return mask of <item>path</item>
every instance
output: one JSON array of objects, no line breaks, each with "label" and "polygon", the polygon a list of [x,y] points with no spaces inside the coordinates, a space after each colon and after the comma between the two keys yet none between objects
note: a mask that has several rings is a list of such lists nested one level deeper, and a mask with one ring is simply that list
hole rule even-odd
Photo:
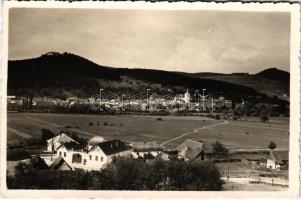
[{"label": "path", "polygon": [[[32,120],[45,124],[53,126],[58,128],[62,128],[63,126],[58,124],[46,121],[32,117],[26,117],[29,118]],[[84,131],[71,128],[69,128],[69,130],[80,133],[92,136],[95,136],[95,134],[88,132]]]},{"label": "path", "polygon": [[16,135],[27,139],[32,138],[32,136],[28,134],[21,131],[19,131],[13,128],[9,127],[7,127],[7,130],[12,133]]},{"label": "path", "polygon": [[[241,149],[232,149],[228,150],[231,152],[229,153],[242,152],[260,152],[260,151],[264,152],[268,152],[271,150],[267,148],[251,148],[253,149],[248,148],[244,149],[240,148]],[[278,150],[280,151],[289,150],[287,149],[282,148],[276,148],[278,149],[274,149],[278,151]]]},{"label": "path", "polygon": [[193,129],[193,131],[185,133],[181,135],[174,138],[168,140],[162,143],[161,142],[161,146],[162,146],[172,141],[176,140],[185,136],[199,132],[201,130],[206,129],[210,129],[217,126],[224,125],[229,123],[229,121],[226,121],[225,119],[225,121],[218,123],[213,124],[204,126],[202,127]]}]

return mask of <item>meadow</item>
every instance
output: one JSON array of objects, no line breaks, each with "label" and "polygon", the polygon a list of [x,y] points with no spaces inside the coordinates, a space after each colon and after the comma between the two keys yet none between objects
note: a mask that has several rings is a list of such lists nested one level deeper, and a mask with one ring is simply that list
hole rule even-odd
[{"label": "meadow", "polygon": [[[277,145],[277,148],[288,148],[289,144],[289,136],[288,134],[289,122],[288,118],[271,118],[268,123],[261,123],[258,119],[254,118],[244,121],[231,121],[215,120],[210,118],[186,116],[150,116],[128,115],[101,115],[61,114],[39,113],[8,113],[7,122],[8,126],[7,137],[7,142],[10,143],[24,138],[39,137],[43,128],[48,129],[55,133],[57,133],[63,130],[77,133],[80,137],[89,138],[96,134],[107,139],[119,139],[130,142],[141,141],[152,141],[162,143],[177,137],[178,138],[165,144],[166,147],[173,148],[188,138],[202,141],[209,147],[213,142],[218,141],[222,142],[225,146],[231,149],[250,148],[267,148],[270,141],[274,141]],[[184,134],[186,134],[182,137],[178,137]]]}]

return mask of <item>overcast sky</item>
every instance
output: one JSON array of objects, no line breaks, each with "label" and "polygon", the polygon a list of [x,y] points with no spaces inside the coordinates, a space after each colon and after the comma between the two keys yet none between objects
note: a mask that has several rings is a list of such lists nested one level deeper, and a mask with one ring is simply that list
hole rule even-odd
[{"label": "overcast sky", "polygon": [[9,59],[20,59],[36,57],[49,51],[68,52],[79,55],[101,65],[116,67],[141,68],[148,68],[172,71],[197,72],[219,72],[223,73],[242,72],[256,73],[267,68],[274,67],[289,71],[290,13],[269,12],[262,13],[240,12],[205,11],[177,11],[131,10],[43,9],[14,8],[10,10],[9,25]]}]

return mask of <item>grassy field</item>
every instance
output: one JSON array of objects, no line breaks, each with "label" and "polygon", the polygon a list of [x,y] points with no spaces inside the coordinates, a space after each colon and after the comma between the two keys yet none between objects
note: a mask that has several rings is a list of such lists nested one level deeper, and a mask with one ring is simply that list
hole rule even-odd
[{"label": "grassy field", "polygon": [[188,134],[165,145],[173,148],[188,138],[203,141],[208,145],[217,140],[221,142],[231,149],[244,148],[267,148],[270,141],[274,141],[279,148],[288,148],[289,142],[289,137],[287,133],[288,127],[288,118],[279,118],[271,119],[269,123],[262,123],[253,118],[248,121],[230,121],[224,124],[222,120],[217,120],[201,117],[179,116],[161,116],[162,120],[157,120],[158,116],[132,116],[120,115],[116,116],[100,115],[83,115],[36,113],[8,113],[8,143],[24,138],[40,136],[42,127],[57,133],[62,130],[67,130],[78,133],[82,137],[90,138],[94,135],[100,135],[107,139],[116,138],[127,141],[154,141],[161,143],[184,134]]}]

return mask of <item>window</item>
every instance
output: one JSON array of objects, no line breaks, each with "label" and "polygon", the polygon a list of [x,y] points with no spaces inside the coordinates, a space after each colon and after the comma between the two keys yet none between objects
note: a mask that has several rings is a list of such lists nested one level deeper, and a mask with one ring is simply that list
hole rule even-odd
[{"label": "window", "polygon": [[64,152],[64,157],[66,157],[66,152]]},{"label": "window", "polygon": [[100,157],[102,163],[103,160],[103,157]]},{"label": "window", "polygon": [[87,164],[87,160],[85,158],[83,161],[83,165],[86,165]]},{"label": "window", "polygon": [[89,159],[92,160],[92,155],[89,155]]},{"label": "window", "polygon": [[59,156],[62,156],[62,152],[59,152]]},{"label": "window", "polygon": [[95,160],[98,161],[98,156],[95,156]]}]

